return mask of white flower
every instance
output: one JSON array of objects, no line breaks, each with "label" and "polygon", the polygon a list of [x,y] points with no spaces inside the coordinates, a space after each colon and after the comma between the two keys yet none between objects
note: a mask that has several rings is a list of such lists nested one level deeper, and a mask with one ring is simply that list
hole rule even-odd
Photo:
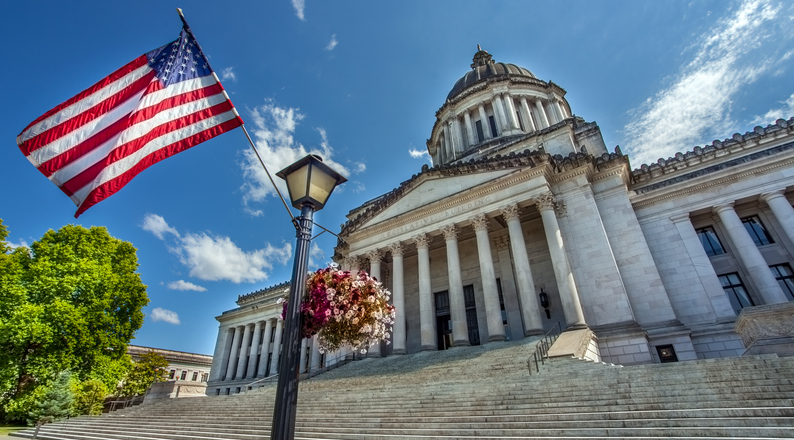
[{"label": "white flower", "polygon": [[333,295],[337,293],[337,291],[333,288],[329,288],[325,291],[330,295]]},{"label": "white flower", "polygon": [[331,310],[329,309],[325,311],[325,315],[326,317],[330,317],[331,315]]},{"label": "white flower", "polygon": [[352,323],[353,324],[357,324],[359,320],[359,318],[355,317],[357,318],[353,318]]}]

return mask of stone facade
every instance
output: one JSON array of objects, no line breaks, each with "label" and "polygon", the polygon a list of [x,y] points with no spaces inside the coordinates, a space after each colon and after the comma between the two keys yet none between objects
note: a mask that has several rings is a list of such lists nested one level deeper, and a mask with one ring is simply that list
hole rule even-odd
[{"label": "stone facade", "polygon": [[[784,120],[632,170],[628,157],[617,148],[608,151],[597,124],[573,115],[561,86],[535,78],[529,70],[510,64],[496,63],[486,51],[476,52],[470,71],[456,83],[437,115],[427,146],[432,162],[393,190],[351,210],[340,232],[334,258],[345,270],[367,270],[392,290],[397,316],[392,343],[372,350],[373,355],[386,356],[523,338],[545,333],[559,323],[563,329],[589,335],[588,357],[609,362],[631,364],[739,356],[748,350],[736,329],[738,313],[745,313],[753,334],[777,334],[756,328],[782,314],[773,312],[794,299],[794,207],[794,119]],[[217,318],[221,323],[209,393],[226,394],[262,375],[252,373],[250,355],[274,350],[255,339],[259,330],[277,325],[279,286],[239,298],[240,307]],[[758,347],[780,346],[779,340],[757,343]],[[764,313],[749,314],[756,306],[765,306]]]}]

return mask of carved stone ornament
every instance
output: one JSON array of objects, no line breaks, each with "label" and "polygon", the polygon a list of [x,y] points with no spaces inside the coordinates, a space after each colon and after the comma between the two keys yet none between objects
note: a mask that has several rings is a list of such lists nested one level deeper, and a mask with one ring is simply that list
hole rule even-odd
[{"label": "carved stone ornament", "polygon": [[471,220],[475,231],[485,230],[486,232],[488,229],[488,219],[483,213],[472,218]]},{"label": "carved stone ornament", "polygon": [[512,204],[501,208],[501,213],[506,221],[508,221],[519,218],[520,212],[519,208],[517,204]]},{"label": "carved stone ornament", "polygon": [[445,226],[441,229],[442,233],[444,236],[445,240],[453,240],[457,239],[458,230],[456,226],[453,224]]},{"label": "carved stone ornament", "polygon": [[423,248],[421,247],[427,248],[432,240],[430,236],[426,234],[423,234],[413,237],[413,240],[418,248]]},{"label": "carved stone ornament", "polygon": [[393,244],[389,246],[389,251],[391,252],[392,256],[402,256],[404,251],[404,248],[402,244],[398,242]]},{"label": "carved stone ornament", "polygon": [[794,302],[772,304],[759,306],[747,307],[743,309],[736,321],[735,330],[741,337],[745,347],[749,348],[758,341],[779,339],[780,338],[794,338]]},{"label": "carved stone ornament", "polygon": [[383,255],[382,254],[379,250],[371,250],[373,251],[369,251],[366,255],[372,265],[373,262],[378,262],[382,260]]},{"label": "carved stone ornament", "polygon": [[551,192],[547,192],[536,197],[533,200],[537,208],[541,212],[545,210],[552,210],[556,208],[556,200]]},{"label": "carved stone ornament", "polygon": [[507,236],[500,236],[502,237],[497,237],[494,239],[494,243],[498,251],[508,250],[510,245],[510,238]]},{"label": "carved stone ornament", "polygon": [[361,260],[359,256],[350,256],[345,259],[345,265],[350,271],[357,270],[361,268]]}]

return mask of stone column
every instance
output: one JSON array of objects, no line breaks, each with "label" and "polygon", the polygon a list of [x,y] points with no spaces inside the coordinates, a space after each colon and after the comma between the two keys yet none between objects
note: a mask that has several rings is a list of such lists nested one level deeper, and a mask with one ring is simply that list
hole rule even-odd
[{"label": "stone column", "polygon": [[497,125],[497,129],[501,133],[507,130],[507,124],[505,119],[504,110],[501,97],[499,94],[493,96],[491,101]]},{"label": "stone column", "polygon": [[507,118],[510,128],[517,131],[520,127],[517,120],[517,116],[515,108],[512,97],[507,93],[505,93],[504,98],[506,111],[508,118]]},{"label": "stone column", "polygon": [[787,302],[787,299],[770,269],[767,263],[750,236],[741,220],[736,213],[732,202],[714,207],[713,210],[719,217],[728,234],[737,258],[743,266],[765,304],[770,304]]},{"label": "stone column", "polygon": [[560,297],[568,328],[579,328],[586,327],[585,321],[578,293],[568,261],[555,211],[555,200],[551,192],[538,196],[535,200],[536,205],[541,214],[544,229],[549,248]]},{"label": "stone column", "polygon": [[527,102],[526,97],[522,96],[520,99],[521,108],[523,111],[524,116],[526,120],[525,127],[528,133],[536,130],[531,114],[531,110]]},{"label": "stone column", "polygon": [[725,292],[696,232],[690,220],[689,213],[669,217],[674,224],[691,261],[692,266],[697,274],[708,298],[711,304],[718,321],[731,320],[735,320],[735,313]]},{"label": "stone column", "polygon": [[505,335],[502,317],[490,244],[490,240],[488,234],[488,222],[485,215],[481,214],[472,218],[472,223],[475,231],[477,244],[480,269],[487,323],[488,335],[489,333],[488,342],[505,340]]},{"label": "stone column", "polygon": [[406,354],[406,347],[405,343],[406,339],[405,316],[404,293],[404,279],[403,256],[404,249],[401,243],[394,243],[389,248],[392,255],[393,267],[393,276],[392,301],[396,311],[395,321],[393,327],[392,354]]},{"label": "stone column", "polygon": [[561,119],[559,120],[562,120],[568,117],[567,115],[564,107],[559,99],[555,99],[554,104],[555,102],[555,108],[557,111]]},{"label": "stone column", "polygon": [[487,114],[485,111],[484,107],[481,103],[479,106],[478,104],[478,109],[484,134],[486,139],[490,139],[496,136],[492,133]]},{"label": "stone column", "polygon": [[281,346],[281,342],[283,330],[283,326],[284,322],[282,319],[278,318],[276,323],[276,327],[271,360],[270,371],[271,375],[278,373],[278,368]]},{"label": "stone column", "polygon": [[515,265],[517,288],[522,310],[522,317],[524,324],[524,336],[544,333],[542,321],[539,310],[537,295],[535,291],[533,278],[519,217],[519,209],[517,204],[513,204],[500,209],[508,227],[511,248]]},{"label": "stone column", "polygon": [[225,380],[232,380],[234,377],[235,370],[237,366],[236,359],[238,355],[238,351],[240,346],[240,341],[243,332],[245,328],[243,326],[239,326],[234,329],[234,334],[230,354],[228,363],[227,367]]},{"label": "stone column", "polygon": [[312,342],[311,360],[310,366],[312,370],[317,370],[320,366],[320,357],[321,355],[319,349],[318,336],[314,335]]},{"label": "stone column", "polygon": [[418,255],[419,300],[420,308],[421,350],[437,350],[437,346],[435,326],[435,317],[430,274],[429,247],[431,237],[426,234],[422,234],[413,238],[417,247]]},{"label": "stone column", "polygon": [[251,336],[253,328],[253,324],[249,324],[244,327],[244,332],[243,336],[242,345],[239,351],[239,358],[237,366],[237,370],[235,376],[236,379],[243,379],[245,376],[245,371],[247,363],[246,359],[251,340]]},{"label": "stone column", "polygon": [[257,321],[254,326],[253,335],[251,346],[249,354],[249,361],[247,370],[246,379],[255,378],[256,376],[256,367],[259,351],[260,340],[261,334],[261,321]]},{"label": "stone column", "polygon": [[[379,250],[374,250],[367,253],[367,257],[370,262],[370,276],[381,282],[381,265],[382,255]],[[372,346],[368,349],[368,356],[373,357],[381,357],[381,348],[380,343],[376,345]]]},{"label": "stone column", "polygon": [[550,122],[550,124],[555,124],[561,121],[558,117],[558,115],[555,110],[554,105],[552,101],[547,101],[545,104],[546,113],[548,118]]},{"label": "stone column", "polygon": [[478,138],[476,134],[476,127],[473,123],[469,112],[468,110],[464,112],[464,119],[466,130],[468,135],[469,145],[474,145],[479,142]]},{"label": "stone column", "polygon": [[549,121],[540,99],[536,98],[535,100],[535,104],[537,111],[539,119],[539,123],[540,127],[537,128],[541,129],[546,128],[550,126]]},{"label": "stone column", "polygon": [[213,357],[213,363],[211,371],[211,376],[209,380],[211,382],[217,381],[223,379],[223,373],[227,370],[234,332],[234,328],[226,328],[228,329],[219,328],[218,336]]},{"label": "stone column", "polygon": [[444,128],[443,126],[444,134],[445,144],[444,154],[446,162],[454,158],[454,145],[453,140],[448,122],[444,122]]},{"label": "stone column", "polygon": [[264,339],[262,342],[262,347],[260,355],[260,360],[259,367],[257,373],[257,377],[264,377],[267,371],[267,364],[269,352],[270,345],[270,341],[272,334],[273,329],[272,320],[266,320],[265,325]]},{"label": "stone column", "polygon": [[449,291],[450,310],[453,336],[453,346],[466,346],[471,345],[468,336],[468,328],[459,257],[457,238],[457,229],[453,223],[441,229],[445,239],[446,245],[448,269]]},{"label": "stone column", "polygon": [[307,366],[306,360],[308,338],[302,338],[301,341],[299,370],[300,373],[304,373],[308,370],[306,368]]},{"label": "stone column", "polygon": [[781,226],[791,242],[794,243],[794,209],[791,204],[785,196],[785,190],[777,190],[768,193],[762,194],[759,199],[763,201],[769,206],[778,222]]},{"label": "stone column", "polygon": [[463,132],[459,117],[456,116],[453,122],[453,126],[457,140],[456,145],[456,153],[462,153],[465,149],[465,145],[466,139]]}]

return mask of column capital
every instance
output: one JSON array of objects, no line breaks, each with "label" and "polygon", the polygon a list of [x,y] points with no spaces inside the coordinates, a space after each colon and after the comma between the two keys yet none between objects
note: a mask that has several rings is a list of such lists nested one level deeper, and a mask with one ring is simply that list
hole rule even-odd
[{"label": "column capital", "polygon": [[509,236],[500,236],[502,237],[498,237],[494,238],[494,243],[498,251],[499,250],[500,251],[509,249],[510,244],[510,240]]},{"label": "column capital", "polygon": [[554,196],[551,192],[547,192],[534,198],[533,201],[539,211],[550,210],[555,210],[557,204],[556,200]]},{"label": "column capital", "polygon": [[764,202],[768,204],[769,200],[781,197],[785,199],[785,190],[783,189],[779,189],[777,190],[771,191],[760,195],[759,200],[763,201]]},{"label": "column capital", "polygon": [[727,202],[729,203],[725,203],[718,205],[714,206],[712,209],[713,213],[717,214],[718,215],[723,212],[730,210],[730,211],[734,211],[734,202]]},{"label": "column capital", "polygon": [[373,250],[366,253],[366,256],[369,260],[371,264],[374,262],[379,262],[383,259],[383,255],[380,250],[375,249],[377,250]]},{"label": "column capital", "polygon": [[520,210],[516,202],[515,204],[508,205],[500,209],[501,213],[505,220],[509,222],[509,221],[514,219],[518,219],[520,214]]},{"label": "column capital", "polygon": [[690,221],[690,215],[688,212],[686,213],[675,215],[670,217],[670,219],[673,223],[677,223],[686,222]]},{"label": "column capital", "polygon": [[488,231],[488,219],[483,213],[472,218],[471,219],[472,224],[475,231],[482,231],[480,230]]},{"label": "column capital", "polygon": [[432,239],[428,234],[424,233],[419,235],[412,238],[418,249],[419,248],[428,248],[429,244],[431,243]]},{"label": "column capital", "polygon": [[444,226],[441,230],[444,236],[445,240],[453,240],[457,239],[458,231],[457,227],[453,224],[449,224],[451,225]]},{"label": "column capital", "polygon": [[398,242],[390,245],[389,246],[389,250],[393,257],[394,256],[402,256],[404,251],[404,247],[403,247],[402,243]]}]

